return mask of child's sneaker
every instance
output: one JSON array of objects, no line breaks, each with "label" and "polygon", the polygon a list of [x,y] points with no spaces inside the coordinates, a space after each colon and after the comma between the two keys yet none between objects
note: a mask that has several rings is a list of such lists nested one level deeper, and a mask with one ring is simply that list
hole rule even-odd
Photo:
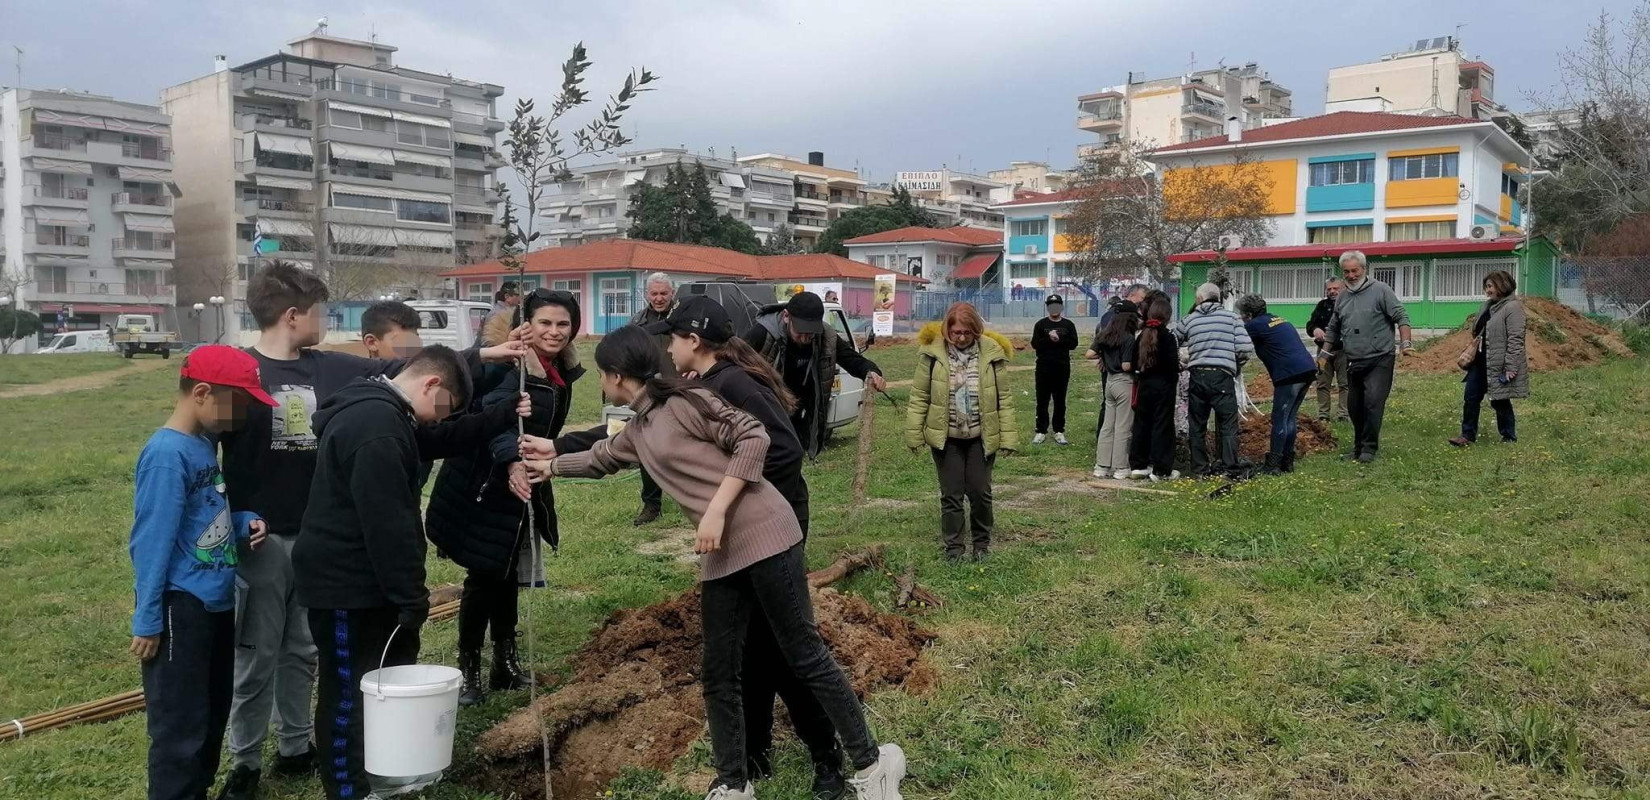
[{"label": "child's sneaker", "polygon": [[710,790],[706,796],[705,800],[754,800],[755,797],[751,783],[747,782],[742,789],[736,790],[722,784]]},{"label": "child's sneaker", "polygon": [[1043,433],[1036,433],[1031,442],[1035,445],[1040,445],[1044,443],[1046,439],[1046,435]]},{"label": "child's sneaker", "polygon": [[1056,444],[1063,446],[1069,445],[1070,443],[1063,432],[1055,432],[1054,437]]},{"label": "child's sneaker", "polygon": [[1130,478],[1131,474],[1130,470],[1124,469],[1119,469],[1111,476],[1116,480],[1126,480]]},{"label": "child's sneaker", "polygon": [[1137,469],[1129,471],[1128,478],[1132,480],[1140,480],[1149,478],[1152,474],[1149,469]]},{"label": "child's sneaker", "polygon": [[1095,479],[1106,479],[1112,477],[1112,471],[1102,466],[1096,466],[1093,470],[1092,474]]},{"label": "child's sneaker", "polygon": [[1150,474],[1149,479],[1153,482],[1173,481],[1181,479],[1181,473],[1177,470],[1173,470],[1169,475],[1161,475],[1154,473]]},{"label": "child's sneaker", "polygon": [[884,744],[879,749],[879,759],[871,768],[857,773],[847,782],[854,791],[856,800],[903,800],[898,787],[906,774],[906,758],[901,748],[895,744]]}]

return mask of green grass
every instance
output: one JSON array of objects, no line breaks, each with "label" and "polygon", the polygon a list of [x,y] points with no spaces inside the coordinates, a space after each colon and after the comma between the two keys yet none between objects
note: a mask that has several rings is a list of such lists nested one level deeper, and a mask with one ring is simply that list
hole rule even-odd
[{"label": "green grass", "polygon": [[[930,656],[943,681],[929,697],[883,691],[868,704],[878,737],[904,744],[912,763],[907,798],[1650,797],[1650,637],[1650,548],[1644,520],[1650,505],[1650,364],[1634,359],[1535,380],[1536,397],[1519,403],[1521,443],[1449,449],[1460,409],[1457,379],[1400,374],[1390,406],[1381,462],[1366,468],[1313,456],[1292,476],[1252,481],[1213,501],[1209,484],[1179,483],[1172,497],[1078,491],[1066,480],[1090,468],[1095,385],[1072,387],[1072,448],[1048,447],[997,462],[998,556],[986,566],[947,566],[939,556],[932,463],[903,449],[898,414],[881,404],[870,494],[881,499],[849,524],[853,447],[838,442],[808,472],[815,516],[809,563],[819,567],[840,550],[880,541],[896,574],[908,565],[949,605],[924,621],[940,634]],[[125,655],[131,582],[125,552],[134,457],[169,404],[170,370],[125,376],[103,391],[0,401],[0,651],[0,720],[135,687],[138,670]],[[692,572],[666,558],[635,553],[660,527],[634,531],[635,478],[558,486],[564,550],[549,563],[550,589],[525,594],[544,666],[557,667],[612,610],[656,602],[692,585]],[[145,739],[141,715],[0,745],[0,798],[142,798]],[[458,773],[478,768],[464,743],[525,700],[518,692],[461,715]],[[806,797],[806,756],[790,742],[764,799]],[[656,773],[635,772],[610,787],[618,799],[690,798]],[[844,586],[887,608],[893,584],[886,574],[860,574]],[[452,663],[454,627],[443,623],[426,630],[425,659]],[[913,349],[871,351],[893,381],[910,377]],[[580,383],[574,418],[593,422],[599,406],[593,377]],[[283,800],[318,796],[313,782],[275,782],[265,797]],[[1030,430],[1031,373],[1015,373],[1022,429]],[[483,796],[453,783],[429,795],[442,800],[479,800]],[[457,569],[432,557],[432,583],[457,581]]]},{"label": "green grass", "polygon": [[44,355],[0,355],[0,390],[15,386],[40,383],[131,366],[134,362],[114,353],[71,353]]}]

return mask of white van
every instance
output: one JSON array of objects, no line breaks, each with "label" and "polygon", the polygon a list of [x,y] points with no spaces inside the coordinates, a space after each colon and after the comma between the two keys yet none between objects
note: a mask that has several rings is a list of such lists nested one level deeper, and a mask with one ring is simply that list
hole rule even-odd
[{"label": "white van", "polygon": [[491,311],[491,305],[485,302],[453,300],[419,300],[406,303],[420,315],[420,337],[424,345],[441,344],[456,350],[464,350],[472,347],[479,338],[484,321]]},{"label": "white van", "polygon": [[85,330],[58,334],[44,347],[38,350],[35,354],[114,352],[115,348],[106,330]]}]

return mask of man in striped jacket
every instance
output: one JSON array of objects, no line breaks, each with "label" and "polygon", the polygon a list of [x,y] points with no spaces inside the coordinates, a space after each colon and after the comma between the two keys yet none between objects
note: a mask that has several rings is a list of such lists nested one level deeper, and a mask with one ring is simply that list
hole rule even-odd
[{"label": "man in striped jacket", "polygon": [[[1205,477],[1221,472],[1232,476],[1238,472],[1238,413],[1235,382],[1241,364],[1254,354],[1254,346],[1241,320],[1222,306],[1220,287],[1206,282],[1195,291],[1196,304],[1191,312],[1173,326],[1173,333],[1183,349],[1189,350],[1188,428],[1191,465],[1196,476]],[[1217,434],[1220,444],[1220,464],[1218,470],[1210,462],[1206,439],[1207,423],[1211,411],[1215,413]]]}]

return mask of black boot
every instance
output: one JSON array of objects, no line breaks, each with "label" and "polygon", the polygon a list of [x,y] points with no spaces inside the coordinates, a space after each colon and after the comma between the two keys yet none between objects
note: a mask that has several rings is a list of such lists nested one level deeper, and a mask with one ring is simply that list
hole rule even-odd
[{"label": "black boot", "polygon": [[840,750],[833,750],[829,756],[813,758],[814,776],[811,788],[811,795],[814,800],[839,800],[845,796],[847,787],[842,772],[842,760]]},{"label": "black boot", "polygon": [[634,527],[640,527],[648,524],[658,519],[661,514],[661,508],[659,505],[645,504],[631,522]]},{"label": "black boot", "polygon": [[461,648],[458,655],[458,665],[463,677],[463,688],[458,701],[461,706],[469,707],[480,704],[485,697],[481,679],[481,653],[479,649],[465,649]]},{"label": "black boot", "polygon": [[489,681],[490,688],[497,690],[513,690],[529,688],[533,678],[524,671],[518,660],[516,646],[516,640],[513,636],[506,639],[494,639],[493,660]]},{"label": "black boot", "polygon": [[1285,473],[1293,473],[1295,470],[1296,453],[1290,452],[1283,455],[1282,460],[1282,471]]},{"label": "black boot", "polygon": [[1284,457],[1275,453],[1268,452],[1265,457],[1264,464],[1261,470],[1261,474],[1266,475],[1276,475],[1281,474],[1285,471],[1284,466]]}]

